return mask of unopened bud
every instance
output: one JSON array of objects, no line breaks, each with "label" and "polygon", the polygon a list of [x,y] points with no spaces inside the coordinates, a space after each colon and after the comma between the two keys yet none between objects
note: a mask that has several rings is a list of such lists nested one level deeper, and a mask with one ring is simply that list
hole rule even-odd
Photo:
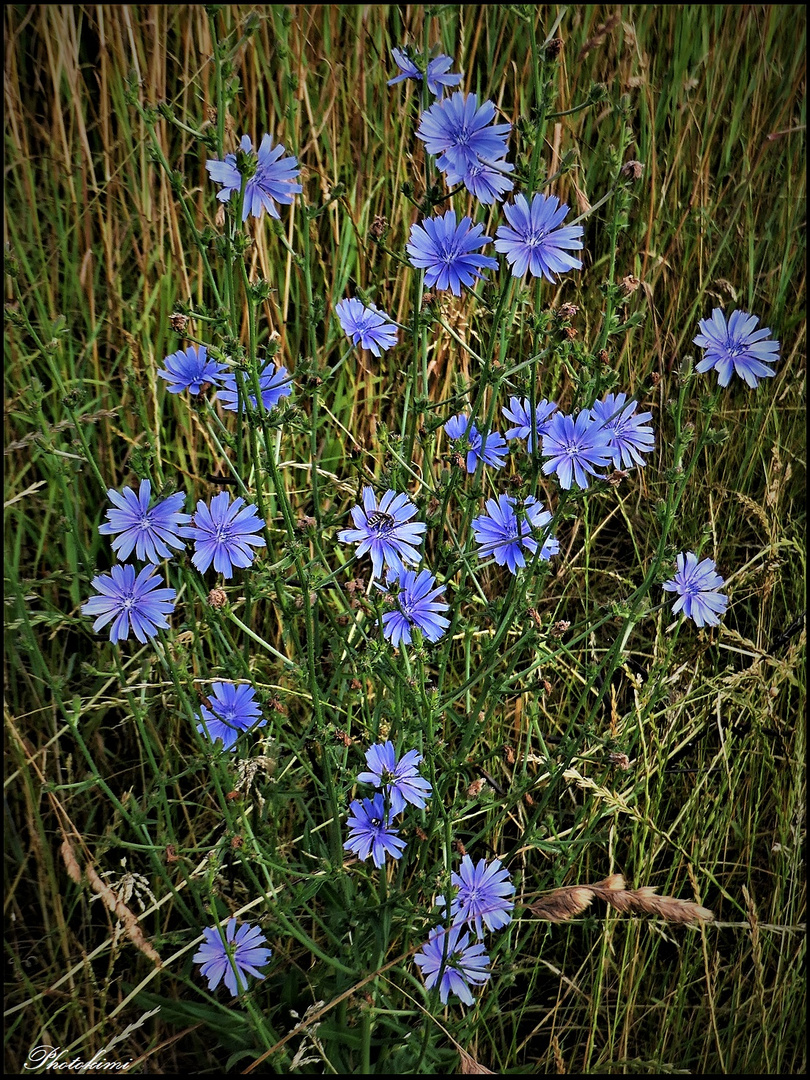
[{"label": "unopened bud", "polygon": [[613,752],[608,755],[608,759],[610,763],[623,771],[629,770],[631,766],[627,754],[620,752]]},{"label": "unopened bud", "polygon": [[373,239],[378,240],[382,239],[389,227],[389,221],[382,215],[375,215],[374,219],[370,228],[370,234]]}]

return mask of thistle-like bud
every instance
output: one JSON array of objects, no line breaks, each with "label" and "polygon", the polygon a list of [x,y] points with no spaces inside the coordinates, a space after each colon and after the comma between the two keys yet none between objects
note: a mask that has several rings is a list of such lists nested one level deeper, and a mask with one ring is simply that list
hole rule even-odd
[{"label": "thistle-like bud", "polygon": [[636,160],[629,160],[621,167],[621,175],[626,178],[635,181],[639,180],[642,176],[644,164]]},{"label": "thistle-like bud", "polygon": [[381,240],[389,228],[389,223],[385,216],[376,214],[369,231],[373,240]]}]

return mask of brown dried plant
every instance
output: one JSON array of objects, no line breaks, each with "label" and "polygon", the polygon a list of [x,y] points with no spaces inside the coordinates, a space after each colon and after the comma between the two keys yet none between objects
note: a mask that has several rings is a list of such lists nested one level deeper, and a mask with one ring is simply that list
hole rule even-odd
[{"label": "brown dried plant", "polygon": [[[160,968],[161,958],[153,947],[146,939],[135,914],[117,897],[115,893],[103,880],[91,865],[87,864],[84,870],[84,875],[91,888],[101,899],[122,925],[126,934],[135,946]],[[60,849],[68,875],[76,884],[81,884],[83,875],[74,850],[69,841],[65,838]]]},{"label": "brown dried plant", "polygon": [[601,899],[621,913],[658,915],[670,922],[686,924],[713,921],[714,915],[710,910],[696,903],[658,895],[655,887],[645,886],[638,889],[627,889],[623,874],[613,874],[601,881],[590,885],[573,885],[559,888],[534,903],[524,906],[540,919],[557,923],[566,921],[585,911],[595,898]]}]

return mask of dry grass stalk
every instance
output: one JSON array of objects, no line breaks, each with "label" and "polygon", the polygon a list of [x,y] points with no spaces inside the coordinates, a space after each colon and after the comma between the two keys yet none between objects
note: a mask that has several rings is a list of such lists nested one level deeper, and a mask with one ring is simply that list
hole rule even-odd
[{"label": "dry grass stalk", "polygon": [[567,1073],[566,1065],[562,1053],[558,1037],[556,1034],[551,1037],[551,1043],[555,1064],[556,1071],[558,1075],[563,1075]]},{"label": "dry grass stalk", "polygon": [[529,910],[539,918],[550,922],[562,922],[574,917],[588,908],[594,898],[594,892],[588,886],[570,886],[556,889],[552,893],[533,904],[527,905]]},{"label": "dry grass stalk", "polygon": [[633,890],[627,888],[622,874],[614,874],[601,881],[588,886],[582,885],[563,887],[555,890],[541,900],[526,906],[538,918],[554,922],[562,922],[572,918],[588,908],[595,896],[622,913],[657,915],[672,923],[691,923],[712,921],[714,917],[710,910],[691,901],[684,901],[671,897],[658,895],[654,887],[646,886]]},{"label": "dry grass stalk", "polygon": [[[85,868],[85,875],[90,886],[120,922],[131,942],[159,968],[162,963],[159,955],[146,939],[135,915],[125,904],[118,899],[110,887],[101,879],[92,866],[88,865]],[[74,851],[68,840],[64,839],[60,850],[69,876],[75,883],[80,884],[82,879],[82,872]]]},{"label": "dry grass stalk", "polygon": [[460,1063],[459,1074],[494,1074],[493,1072],[481,1064],[463,1049],[459,1048]]}]

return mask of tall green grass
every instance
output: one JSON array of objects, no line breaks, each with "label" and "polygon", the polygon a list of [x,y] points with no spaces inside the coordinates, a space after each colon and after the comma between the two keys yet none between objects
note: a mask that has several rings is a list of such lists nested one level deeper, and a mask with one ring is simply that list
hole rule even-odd
[{"label": "tall green grass", "polygon": [[[7,1069],[21,1072],[32,1046],[57,1045],[86,1060],[99,1050],[141,1072],[239,1071],[268,1050],[273,1071],[332,1072],[572,1072],[803,1073],[805,1034],[805,366],[805,16],[798,6],[221,6],[16,6],[6,7],[6,465],[5,570]],[[539,374],[542,395],[573,404],[579,369],[604,344],[605,282],[631,275],[642,283],[617,309],[629,329],[608,339],[607,370],[655,412],[656,455],[618,488],[582,502],[556,525],[561,546],[532,615],[524,610],[495,650],[506,580],[490,570],[456,599],[465,613],[424,687],[402,659],[346,636],[354,598],[330,581],[318,558],[337,570],[349,557],[334,538],[363,481],[405,487],[452,467],[436,426],[478,392],[481,351],[510,368],[530,358],[551,333],[555,350]],[[156,369],[179,342],[168,320],[182,306],[215,313],[199,230],[220,232],[201,139],[220,125],[234,139],[271,131],[304,165],[304,200],[254,229],[248,272],[271,283],[258,320],[259,344],[296,375],[296,402],[277,438],[282,492],[267,483],[267,521],[278,546],[228,589],[232,611],[274,650],[294,659],[295,674],[198,599],[165,640],[165,665],[152,647],[111,647],[78,610],[112,556],[97,530],[111,489],[147,475],[207,499],[227,467],[203,409],[166,393]],[[379,359],[347,349],[333,305],[359,290],[408,325],[415,292],[399,261],[430,166],[413,134],[421,103],[413,83],[388,88],[392,45],[439,42],[465,74],[464,88],[494,99],[529,155],[578,215],[601,201],[626,157],[644,162],[643,178],[604,205],[586,218],[584,272],[521,293],[506,337],[489,340],[493,291],[445,304],[421,351],[406,344]],[[423,942],[431,897],[445,885],[438,848],[503,857],[526,904],[554,886],[591,883],[611,873],[712,908],[716,921],[695,929],[598,909],[559,926],[540,922],[524,906],[490,948],[494,975],[472,1009],[429,1010],[409,954]],[[707,416],[708,381],[690,381],[682,424],[726,429],[726,440],[702,444],[670,534],[675,551],[705,548],[728,580],[729,612],[715,633],[677,625],[668,607],[646,614],[617,653],[627,603],[659,543],[676,431],[674,413],[698,324],[716,306],[754,311],[782,343],[776,375],[753,393],[734,383]],[[446,806],[406,871],[343,866],[345,802],[367,745],[392,728],[415,743],[425,737],[428,712]],[[236,769],[192,738],[200,694],[211,680],[249,674],[266,705],[254,787],[233,799]],[[241,1005],[204,991],[189,947],[216,908],[260,921],[275,951],[268,975]],[[114,917],[70,876],[60,847],[66,838],[80,865],[119,878],[127,866],[150,884],[140,925],[163,967],[116,930]],[[543,313],[566,301],[580,306],[573,343]],[[557,23],[563,53],[537,67],[537,49]],[[449,566],[454,548],[432,528],[427,558]],[[375,217],[389,223],[382,245],[369,237]],[[317,528],[285,529],[287,509]],[[248,308],[238,308],[236,332],[248,340]],[[178,175],[189,218],[159,157]],[[492,236],[501,210],[477,211]],[[559,619],[572,625],[561,639],[549,631]]]}]

